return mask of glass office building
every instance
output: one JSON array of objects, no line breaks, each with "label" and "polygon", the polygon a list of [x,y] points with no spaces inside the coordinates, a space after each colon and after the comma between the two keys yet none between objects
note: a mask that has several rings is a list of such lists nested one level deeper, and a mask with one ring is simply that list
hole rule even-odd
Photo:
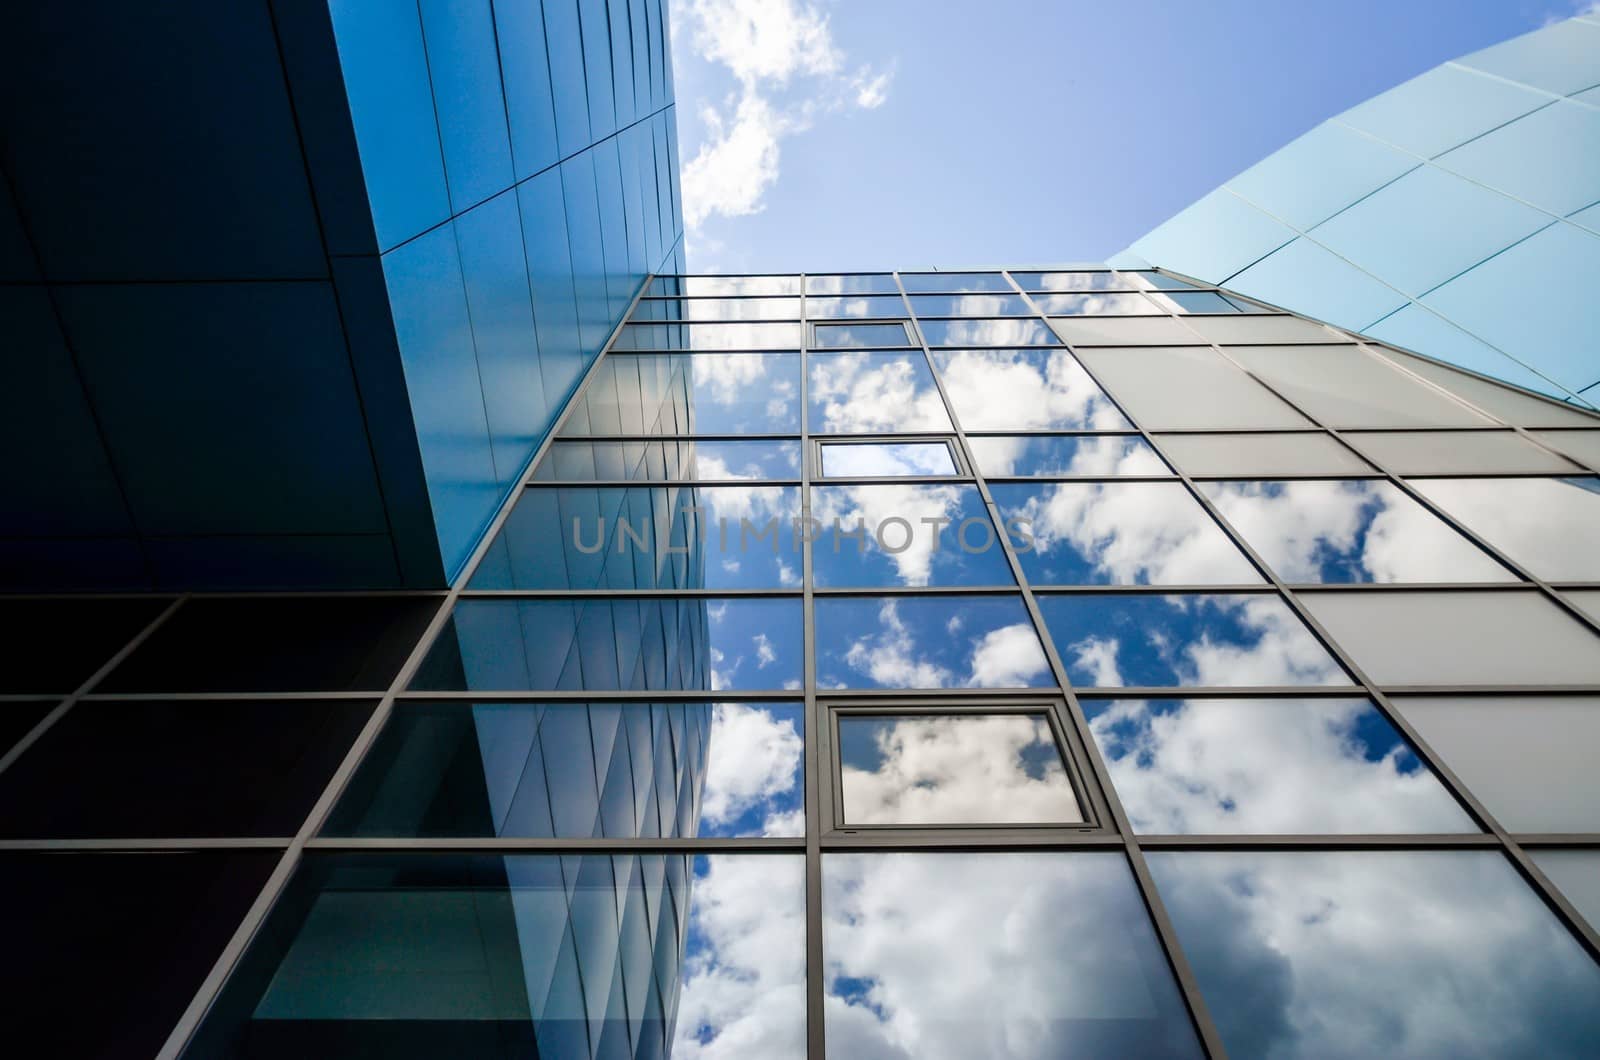
[{"label": "glass office building", "polygon": [[1600,16],[1587,13],[1444,64],[1324,122],[1134,242],[1129,256],[1223,286],[1291,310],[1588,408],[1600,406],[1600,304],[1590,288],[1600,269]]}]

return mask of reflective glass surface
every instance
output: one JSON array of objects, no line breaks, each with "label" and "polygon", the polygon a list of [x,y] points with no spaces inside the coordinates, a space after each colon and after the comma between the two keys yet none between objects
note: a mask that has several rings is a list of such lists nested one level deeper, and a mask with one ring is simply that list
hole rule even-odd
[{"label": "reflective glass surface", "polygon": [[1542,442],[1593,468],[1600,469],[1600,430],[1541,430],[1532,432]]},{"label": "reflective glass surface", "polygon": [[555,441],[532,475],[535,482],[614,480],[644,481],[670,479],[735,480],[800,478],[800,442],[747,440],[725,441],[593,441]]},{"label": "reflective glass surface", "polygon": [[[1596,426],[1594,414],[1581,411],[1569,404],[1536,397],[1469,374],[1451,367],[1396,351],[1374,347],[1376,351],[1389,360],[1460,395],[1481,409],[1510,423],[1530,427],[1573,427]],[[1508,378],[1525,386],[1537,384],[1541,380],[1529,373],[1526,380],[1506,373]],[[1477,367],[1464,359],[1468,367]]]},{"label": "reflective glass surface", "polygon": [[1528,851],[1530,856],[1541,872],[1548,877],[1591,927],[1600,923],[1600,850],[1588,849],[1544,849]]},{"label": "reflective glass surface", "polygon": [[1160,434],[1156,440],[1180,469],[1191,475],[1248,475],[1368,473],[1373,469],[1332,436],[1320,433],[1274,434],[1265,442],[1260,434]]},{"label": "reflective glass surface", "polygon": [[1047,315],[1154,315],[1164,311],[1139,293],[1109,293],[1085,294],[1045,294],[1035,295],[1033,300],[1039,311]]},{"label": "reflective glass surface", "polygon": [[1038,605],[1073,685],[1085,687],[1234,687],[1288,685],[1346,685],[1350,682],[1339,665],[1279,597],[1264,594],[1081,594],[1039,596]]},{"label": "reflective glass surface", "polygon": [[1387,480],[1367,480],[1208,482],[1200,485],[1225,519],[1284,581],[1292,583],[1425,582],[1516,581],[1515,575]]},{"label": "reflective glass surface", "polygon": [[915,431],[949,431],[953,429],[929,367],[921,350],[901,353],[813,353],[808,358],[808,429],[813,433],[881,433]]},{"label": "reflective glass surface", "polygon": [[322,830],[329,835],[372,836],[635,838],[803,834],[803,720],[800,705],[693,702],[423,703],[401,701]]},{"label": "reflective glass surface", "polygon": [[1241,852],[1151,852],[1147,860],[1230,1057],[1578,1057],[1591,1055],[1600,1029],[1600,970],[1498,851],[1433,851]]},{"label": "reflective glass surface", "polygon": [[607,357],[561,430],[563,437],[616,434],[717,434],[800,433],[800,355],[796,353],[734,353],[726,354],[674,354]]},{"label": "reflective glass surface", "polygon": [[1444,394],[1406,376],[1356,346],[1235,347],[1229,351],[1234,358],[1324,424],[1337,428],[1485,425],[1490,421]]},{"label": "reflective glass surface", "polygon": [[1187,314],[1236,313],[1257,311],[1258,307],[1246,301],[1211,291],[1172,291],[1174,292],[1153,293],[1149,296],[1160,309]]},{"label": "reflective glass surface", "polygon": [[1460,479],[1423,480],[1415,483],[1416,488],[1454,518],[1536,576],[1549,581],[1600,581],[1600,477],[1564,478]]},{"label": "reflective glass surface", "polygon": [[1013,289],[1001,273],[949,273],[902,273],[900,277],[906,291],[910,293],[928,292],[935,293],[968,293],[999,292],[1010,293]]},{"label": "reflective glass surface", "polygon": [[800,300],[796,298],[770,298],[710,298],[644,299],[639,302],[631,319],[635,321],[666,320],[709,321],[796,320],[800,318]]},{"label": "reflective glass surface", "polygon": [[896,293],[891,296],[807,297],[805,308],[807,317],[811,319],[849,319],[891,317],[900,318],[906,315],[905,301]]},{"label": "reflective glass surface", "polygon": [[935,320],[924,319],[919,322],[929,347],[972,346],[1060,346],[1060,342],[1043,322],[1033,319],[1000,318],[996,319]]},{"label": "reflective glass surface", "polygon": [[805,277],[805,289],[808,296],[815,295],[898,294],[899,288],[892,274],[810,274]]},{"label": "reflective glass surface", "polygon": [[1397,475],[1509,472],[1572,472],[1580,470],[1569,461],[1530,442],[1517,433],[1491,431],[1407,432],[1352,432],[1341,435],[1345,440]]},{"label": "reflective glass surface", "polygon": [[1194,331],[1181,322],[1169,316],[1080,315],[1050,317],[1050,326],[1061,339],[1076,346],[1129,346],[1195,343],[1201,341]]},{"label": "reflective glass surface", "polygon": [[842,714],[837,721],[843,820],[845,824],[898,825],[1069,824],[1084,820],[1054,735],[1044,714],[877,715]]},{"label": "reflective glass surface", "polygon": [[[1292,408],[1214,350],[1206,347],[1174,348],[1153,347],[1138,349],[1077,351],[1080,359],[1143,427],[1153,430],[1208,428],[1298,428],[1312,426]],[[1205,400],[1195,400],[1199,393],[1205,395]]]},{"label": "reflective glass surface", "polygon": [[0,674],[0,693],[71,693],[161,613],[171,601],[146,597],[102,600],[0,600],[0,624],[6,629]]},{"label": "reflective glass surface", "polygon": [[461,601],[413,680],[412,688],[431,690],[685,690],[800,688],[802,627],[800,599],[685,597],[588,598]]},{"label": "reflective glass surface", "polygon": [[1318,697],[1302,699],[1244,699],[1082,700],[1081,704],[1134,829],[1146,834],[1350,834],[1475,832],[1479,830],[1395,728],[1369,700]]},{"label": "reflective glass surface", "polygon": [[939,351],[933,355],[963,430],[1125,430],[1131,427],[1075,359],[1065,351],[1024,350],[966,351]]},{"label": "reflective glass surface", "polygon": [[1325,344],[1343,339],[1320,323],[1288,315],[1262,315],[1259,309],[1251,307],[1246,315],[1193,314],[1184,324],[1207,340],[1220,345],[1239,344],[1291,343]]},{"label": "reflective glass surface", "polygon": [[960,596],[919,595],[903,597],[825,597],[815,600],[818,688],[1046,687],[1055,685],[1045,655],[1021,599],[1014,596]]},{"label": "reflective glass surface", "polygon": [[1181,483],[1074,482],[1050,484],[995,484],[990,491],[1007,527],[1017,526],[1013,539],[1022,538],[1016,552],[1031,584],[1234,584],[1262,582],[1261,576]]},{"label": "reflective glass surface", "polygon": [[779,588],[799,586],[801,564],[797,530],[800,506],[799,487],[751,486],[591,487],[535,487],[525,490],[471,581],[474,589],[638,589]]},{"label": "reflective glass surface", "polygon": [[912,295],[910,301],[914,312],[920,317],[978,317],[1033,316],[1034,312],[1023,298],[1015,294],[966,294],[952,296],[930,295]]},{"label": "reflective glass surface", "polygon": [[1082,272],[1012,272],[1013,277],[1025,290],[1043,292],[1058,292],[1140,290],[1146,287],[1139,273],[1118,273],[1103,271],[1086,271]]},{"label": "reflective glass surface", "polygon": [[811,547],[814,583],[820,587],[879,587],[945,585],[1015,585],[1014,579],[995,528],[977,487],[970,485],[883,484],[812,486],[811,515],[816,522]]},{"label": "reflective glass surface", "polygon": [[802,344],[802,329],[798,323],[689,323],[671,324],[631,323],[624,326],[612,346],[616,351],[645,350],[664,350],[709,351],[794,348]]},{"label": "reflective glass surface", "polygon": [[1169,475],[1168,469],[1147,443],[1138,437],[1125,435],[1065,436],[972,436],[966,441],[980,472],[987,477],[1024,476],[1110,476]]},{"label": "reflective glass surface", "polygon": [[985,852],[981,853],[832,853],[823,855],[823,946],[826,974],[826,1038],[829,1055],[874,1060],[912,1056],[929,1060],[962,1060],[986,1055],[1027,1060],[1072,1056],[1198,1058],[1201,1051],[1125,859],[1116,853]]},{"label": "reflective glass surface", "polygon": [[653,281],[649,293],[655,295],[710,296],[795,295],[800,294],[800,278],[796,276],[732,276],[696,275],[692,276],[659,276]]},{"label": "reflective glass surface", "polygon": [[813,330],[813,346],[820,349],[839,348],[893,347],[912,345],[910,335],[905,326],[899,323],[856,323],[844,324],[818,323]]},{"label": "reflective glass surface", "polygon": [[896,443],[831,443],[820,446],[822,474],[827,477],[954,476],[957,471],[949,444],[945,442],[900,442]]}]

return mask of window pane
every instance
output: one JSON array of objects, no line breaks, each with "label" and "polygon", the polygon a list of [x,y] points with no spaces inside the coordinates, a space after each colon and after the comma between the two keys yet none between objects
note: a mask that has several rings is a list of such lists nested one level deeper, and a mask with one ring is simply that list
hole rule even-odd
[{"label": "window pane", "polygon": [[1079,316],[1102,315],[1157,315],[1163,310],[1138,293],[1104,293],[1100,294],[1036,294],[1033,299],[1040,312],[1049,315],[1068,315]]},{"label": "window pane", "polygon": [[1578,912],[1592,926],[1600,923],[1600,850],[1573,849],[1569,850],[1544,849],[1528,851],[1530,856],[1537,866],[1557,887]]},{"label": "window pane", "polygon": [[993,499],[1017,547],[1018,556],[1028,580],[1035,585],[1136,584],[1235,584],[1263,582],[1261,576],[1181,483],[1075,483],[1047,484],[997,484],[991,487]]},{"label": "window pane", "polygon": [[1072,356],[1064,351],[1023,350],[975,351],[940,351],[933,354],[964,430],[1128,430],[1130,425]]},{"label": "window pane", "polygon": [[811,546],[814,584],[829,587],[878,587],[944,585],[1014,586],[1015,580],[979,490],[973,485],[891,485],[813,486],[811,514],[818,524]]},{"label": "window pane", "polygon": [[1126,862],[1119,853],[989,852],[985,853],[832,853],[823,855],[823,946],[827,975],[826,1036],[829,1056],[879,1058],[912,1056],[937,1060],[992,1056],[1039,1058],[1077,1056],[1195,1058],[1202,1054]]},{"label": "window pane", "polygon": [[1146,857],[1224,1043],[1232,1056],[1425,1058],[1452,1055],[1586,1057],[1600,1029],[1600,970],[1498,851],[1341,851],[1337,852],[1152,852]]},{"label": "window pane", "polygon": [[800,443],[796,441],[647,441],[555,441],[535,471],[534,482],[585,481],[604,479],[660,480],[665,479],[740,480],[800,478]]},{"label": "window pane", "polygon": [[1372,469],[1331,435],[1317,433],[1279,434],[1218,434],[1166,434],[1157,436],[1157,443],[1190,476],[1369,473]]},{"label": "window pane", "polygon": [[428,690],[671,690],[778,689],[800,687],[803,621],[800,599],[649,597],[588,599],[465,600],[460,603],[413,679],[412,688]]},{"label": "window pane", "polygon": [[1600,622],[1600,590],[1565,590],[1560,594],[1590,616]]},{"label": "window pane", "polygon": [[915,596],[882,598],[821,597],[815,601],[818,686],[824,688],[1050,687],[1055,683],[1022,600],[1014,596]]},{"label": "window pane", "polygon": [[1489,423],[1485,418],[1424,384],[1410,379],[1356,346],[1238,347],[1229,349],[1230,355],[1323,423],[1336,428],[1411,426],[1473,426]]},{"label": "window pane", "polygon": [[563,437],[617,434],[736,434],[799,433],[800,354],[785,353],[680,354],[607,356],[561,431]]},{"label": "window pane", "polygon": [[676,486],[652,488],[535,487],[525,490],[472,579],[473,589],[638,589],[785,588],[799,585],[800,553],[796,526],[801,512],[798,486]]},{"label": "window pane", "polygon": [[3,665],[0,669],[0,694],[71,693],[159,615],[171,600],[145,597],[101,600],[0,600],[0,623],[6,631]]},{"label": "window pane", "polygon": [[656,295],[712,296],[795,295],[800,293],[799,276],[720,276],[698,275],[694,276],[659,276],[653,281],[649,294]]},{"label": "window pane", "polygon": [[1184,314],[1198,314],[1254,312],[1259,308],[1242,300],[1236,300],[1220,293],[1209,291],[1174,291],[1150,294],[1150,298],[1161,309]]},{"label": "window pane", "polygon": [[0,835],[10,838],[180,837],[294,836],[374,708],[376,701],[94,701],[77,702],[0,776]]},{"label": "window pane", "polygon": [[1017,294],[967,294],[951,296],[929,295],[913,295],[910,300],[914,311],[918,317],[977,317],[1034,316],[1034,310]]},{"label": "window pane", "polygon": [[845,824],[903,825],[1075,824],[1084,820],[1053,733],[1044,714],[952,714],[915,716],[841,715],[838,720],[843,817]]},{"label": "window pane", "polygon": [[930,347],[973,346],[1047,346],[1060,345],[1059,341],[1044,323],[1035,319],[1001,319],[931,320],[923,319],[919,325]]},{"label": "window pane", "polygon": [[750,298],[746,299],[689,298],[685,299],[641,299],[631,319],[637,321],[681,320],[692,321],[718,321],[791,320],[800,318],[800,300],[796,298]]},{"label": "window pane", "polygon": [[[1286,315],[1256,315],[1222,316],[1197,315],[1186,322],[1191,329],[1216,344],[1309,343],[1324,344],[1345,341],[1343,334],[1332,332],[1322,324]],[[1252,314],[1258,313],[1255,307],[1249,307]]]},{"label": "window pane", "polygon": [[900,353],[818,353],[809,355],[809,430],[813,433],[878,433],[932,431],[950,432],[953,428],[924,355],[919,351]]},{"label": "window pane", "polygon": [[905,302],[897,293],[892,296],[810,297],[806,299],[805,312],[809,319],[833,319],[890,317],[899,318],[906,316]]},{"label": "window pane", "polygon": [[1140,273],[1119,273],[1103,271],[1086,271],[1082,272],[1013,272],[1013,277],[1025,290],[1047,292],[1108,291],[1119,290],[1142,290],[1145,286]]},{"label": "window pane", "polygon": [[1468,479],[1425,480],[1414,483],[1417,489],[1477,535],[1540,578],[1551,581],[1600,581],[1600,552],[1595,529],[1600,526],[1600,477]]},{"label": "window pane", "polygon": [[852,324],[817,324],[814,328],[814,346],[818,348],[847,348],[897,346],[912,345],[909,334],[903,323],[856,323]]},{"label": "window pane", "polygon": [[1169,475],[1168,468],[1142,438],[1131,436],[1104,435],[1100,436],[977,436],[968,438],[968,446],[982,474],[988,477],[1021,476],[1108,476]]},{"label": "window pane", "polygon": [[1600,469],[1600,430],[1543,430],[1532,432],[1540,441],[1592,467]]},{"label": "window pane", "polygon": [[1411,372],[1440,385],[1489,413],[1511,424],[1527,427],[1581,427],[1598,425],[1595,417],[1562,402],[1536,397],[1444,365],[1396,351],[1378,348],[1377,352]]},{"label": "window pane", "polygon": [[1168,316],[1127,317],[1109,316],[1051,317],[1050,326],[1063,340],[1076,346],[1128,346],[1199,343],[1203,341],[1182,323]]},{"label": "window pane", "polygon": [[1146,284],[1152,289],[1165,290],[1180,290],[1193,289],[1199,286],[1175,277],[1152,271],[1122,274],[1132,279],[1136,279]]},{"label": "window pane", "polygon": [[902,443],[831,443],[820,446],[822,473],[825,477],[864,477],[953,476],[958,473],[948,442],[906,442]]},{"label": "window pane", "polygon": [[1200,485],[1224,518],[1286,583],[1319,583],[1516,581],[1516,576],[1388,481],[1371,479],[1328,481],[1207,482]]},{"label": "window pane", "polygon": [[1430,685],[1585,684],[1600,683],[1600,638],[1535,592],[1381,592],[1302,592],[1299,596],[1322,626],[1375,682],[1385,685]]},{"label": "window pane", "polygon": [[1013,290],[1001,273],[952,273],[901,273],[901,280],[908,293],[928,292],[937,293],[1000,292],[1009,293]]},{"label": "window pane", "polygon": [[1453,432],[1354,432],[1343,435],[1344,439],[1370,457],[1399,475],[1516,472],[1571,472],[1579,470],[1572,463],[1531,443],[1515,432],[1479,431]]},{"label": "window pane", "polygon": [[422,703],[401,701],[352,781],[323,831],[337,836],[635,838],[803,834],[803,713],[800,704],[683,703]]},{"label": "window pane", "polygon": [[1135,830],[1149,834],[1356,834],[1477,832],[1477,827],[1381,712],[1367,699],[1292,699],[1083,700],[1082,706]]},{"label": "window pane", "polygon": [[1238,594],[1084,594],[1039,596],[1039,608],[1073,684],[1084,687],[1235,687],[1285,685],[1346,685],[1350,682],[1337,663],[1278,596]]},{"label": "window pane", "polygon": [[1079,350],[1078,357],[1146,429],[1240,428],[1299,428],[1311,425],[1292,408],[1209,347]]},{"label": "window pane", "polygon": [[630,324],[623,326],[612,348],[618,351],[653,350],[719,351],[796,348],[802,344],[801,326],[797,323],[728,323]]},{"label": "window pane", "polygon": [[893,274],[846,274],[832,275],[812,274],[805,277],[805,288],[808,295],[897,294],[899,290]]},{"label": "window pane", "polygon": [[1600,740],[1600,697],[1557,696],[1477,697],[1452,698],[1398,697],[1392,702],[1423,738],[1505,829],[1522,833],[1600,832],[1600,778],[1593,769],[1593,749]]}]

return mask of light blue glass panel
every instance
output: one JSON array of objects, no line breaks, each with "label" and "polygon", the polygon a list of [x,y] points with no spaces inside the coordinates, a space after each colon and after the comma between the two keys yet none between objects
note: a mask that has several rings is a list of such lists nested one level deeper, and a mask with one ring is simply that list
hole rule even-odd
[{"label": "light blue glass panel", "polygon": [[1419,160],[1336,123],[1326,121],[1229,181],[1225,186],[1267,212],[1300,229],[1310,228],[1419,164]]},{"label": "light blue glass panel", "polygon": [[1113,476],[1170,475],[1169,470],[1147,443],[1137,437],[1112,435],[1090,436],[1019,435],[1015,436],[973,436],[968,438],[968,446],[980,472],[987,477],[1026,476],[1056,477],[1073,476]]},{"label": "light blue glass panel", "polygon": [[1174,271],[1218,284],[1294,238],[1296,232],[1223,189],[1216,189],[1133,244],[1131,249],[1141,256]]},{"label": "light blue glass panel", "polygon": [[1152,852],[1146,858],[1230,1057],[1242,1058],[1352,1058],[1381,1056],[1398,1060],[1459,1056],[1569,1058],[1589,1057],[1600,1034],[1600,969],[1499,851]]},{"label": "light blue glass panel", "polygon": [[1600,44],[1595,43],[1600,34],[1600,26],[1582,19],[1569,19],[1474,53],[1456,61],[1461,65],[1562,95],[1578,92],[1600,83]]},{"label": "light blue glass panel", "polygon": [[1277,305],[1291,306],[1304,315],[1357,331],[1407,302],[1404,296],[1305,237],[1279,249],[1231,279],[1228,286],[1246,294]]},{"label": "light blue glass panel", "polygon": [[921,320],[920,326],[928,345],[938,347],[984,346],[994,347],[1043,346],[1061,345],[1060,340],[1044,323],[1036,319],[1001,319],[933,320]]},{"label": "light blue glass panel", "polygon": [[812,319],[835,319],[889,317],[904,317],[906,313],[905,303],[899,295],[889,296],[862,295],[846,297],[823,297],[808,295],[806,299],[806,315]]},{"label": "light blue glass panel", "polygon": [[549,63],[540,0],[501,0],[494,4],[494,19],[499,49],[516,179],[524,180],[559,160]]},{"label": "light blue glass panel", "polygon": [[1559,398],[1566,394],[1552,382],[1433,313],[1416,305],[1409,304],[1363,331],[1374,338],[1532,390]]},{"label": "light blue glass panel", "polygon": [[947,272],[943,273],[901,273],[901,281],[907,293],[951,293],[1012,292],[1012,287],[1001,273],[964,273]]},{"label": "light blue glass panel", "polygon": [[810,433],[878,433],[932,431],[948,432],[953,429],[924,354],[919,350],[910,352],[861,352],[811,353],[808,359],[808,421]]},{"label": "light blue glass panel", "polygon": [[1596,204],[1573,214],[1568,218],[1569,222],[1583,226],[1596,234],[1600,234],[1600,202]]},{"label": "light blue glass panel", "polygon": [[1551,101],[1548,96],[1477,72],[1452,65],[1442,65],[1354,107],[1336,118],[1402,149],[1430,158]]},{"label": "light blue glass panel", "polygon": [[929,295],[918,295],[910,297],[913,310],[919,317],[976,317],[1031,316],[1034,312],[1020,296],[1013,294],[968,294],[951,296]]},{"label": "light blue glass panel", "polygon": [[577,0],[581,34],[557,39],[559,48],[581,49],[592,138],[596,143],[617,130],[617,109],[614,97],[609,23],[606,0]]},{"label": "light blue glass panel", "polygon": [[1001,543],[977,488],[969,484],[824,485],[812,488],[811,515],[819,525],[811,545],[815,585],[831,587],[870,587],[972,585],[1010,586],[1015,584]]},{"label": "light blue glass panel", "polygon": [[1558,101],[1455,149],[1437,160],[1437,164],[1543,209],[1563,215],[1585,208],[1600,197],[1600,109]]},{"label": "light blue glass panel", "polygon": [[1079,363],[1066,350],[941,350],[933,355],[964,430],[1124,430],[1131,426]]},{"label": "light blue glass panel", "polygon": [[[592,144],[583,51],[579,44],[581,37],[577,0],[542,0],[544,30],[547,48],[560,156],[570,156]],[[548,42],[556,42],[556,47],[548,47]]]},{"label": "light blue glass panel", "polygon": [[578,327],[585,359],[597,355],[613,326],[607,277],[607,257],[600,216],[600,209],[596,179],[595,152],[590,149],[564,161],[559,167],[571,254],[573,282],[578,314]]},{"label": "light blue glass panel", "polygon": [[618,146],[619,137],[597,144],[589,153],[594,159],[596,191],[601,227],[607,297],[606,330],[625,313],[633,294],[644,278],[641,274],[636,281],[630,274],[630,247],[622,164]]},{"label": "light blue glass panel", "polygon": [[511,152],[493,17],[488,0],[422,0],[421,7],[430,74],[453,211],[458,213],[510,186],[513,180]]},{"label": "light blue glass panel", "polygon": [[1600,298],[1595,297],[1593,277],[1600,275],[1600,237],[1558,222],[1428,294],[1425,303],[1473,333],[1571,390],[1591,385],[1599,375],[1594,336],[1600,335]]},{"label": "light blue glass panel", "polygon": [[901,597],[819,597],[815,602],[817,681],[821,688],[982,688],[1053,687],[1055,683],[1042,647],[1019,596],[945,596],[923,594]]},{"label": "light blue glass panel", "polygon": [[1310,232],[1310,237],[1408,294],[1419,295],[1550,223],[1550,216],[1431,166],[1411,172]]}]

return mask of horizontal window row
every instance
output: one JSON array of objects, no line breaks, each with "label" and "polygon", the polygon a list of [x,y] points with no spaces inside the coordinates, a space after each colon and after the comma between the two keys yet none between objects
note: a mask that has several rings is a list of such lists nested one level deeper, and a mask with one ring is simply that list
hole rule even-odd
[{"label": "horizontal window row", "polygon": [[[1211,291],[1149,292],[1091,292],[1034,294],[1030,300],[1013,293],[909,295],[910,314],[920,318],[1031,317],[1039,315],[1105,315],[1230,314],[1259,312],[1261,308],[1240,298]],[[663,322],[798,321],[803,316],[810,320],[906,318],[908,302],[898,295],[862,295],[848,296],[809,296],[803,300],[793,297],[709,298],[641,298],[629,320],[634,323]]]},{"label": "horizontal window row", "polygon": [[[806,295],[882,295],[899,293],[902,284],[908,293],[1011,293],[1013,289],[1000,272],[905,272],[899,273],[807,274],[803,286]],[[676,297],[794,296],[802,293],[802,277],[795,275],[709,275],[687,276],[660,275],[654,278],[646,293],[650,296]],[[1158,272],[1091,269],[1010,273],[1020,286],[1029,291],[1172,290],[1193,289],[1192,284]]]}]

